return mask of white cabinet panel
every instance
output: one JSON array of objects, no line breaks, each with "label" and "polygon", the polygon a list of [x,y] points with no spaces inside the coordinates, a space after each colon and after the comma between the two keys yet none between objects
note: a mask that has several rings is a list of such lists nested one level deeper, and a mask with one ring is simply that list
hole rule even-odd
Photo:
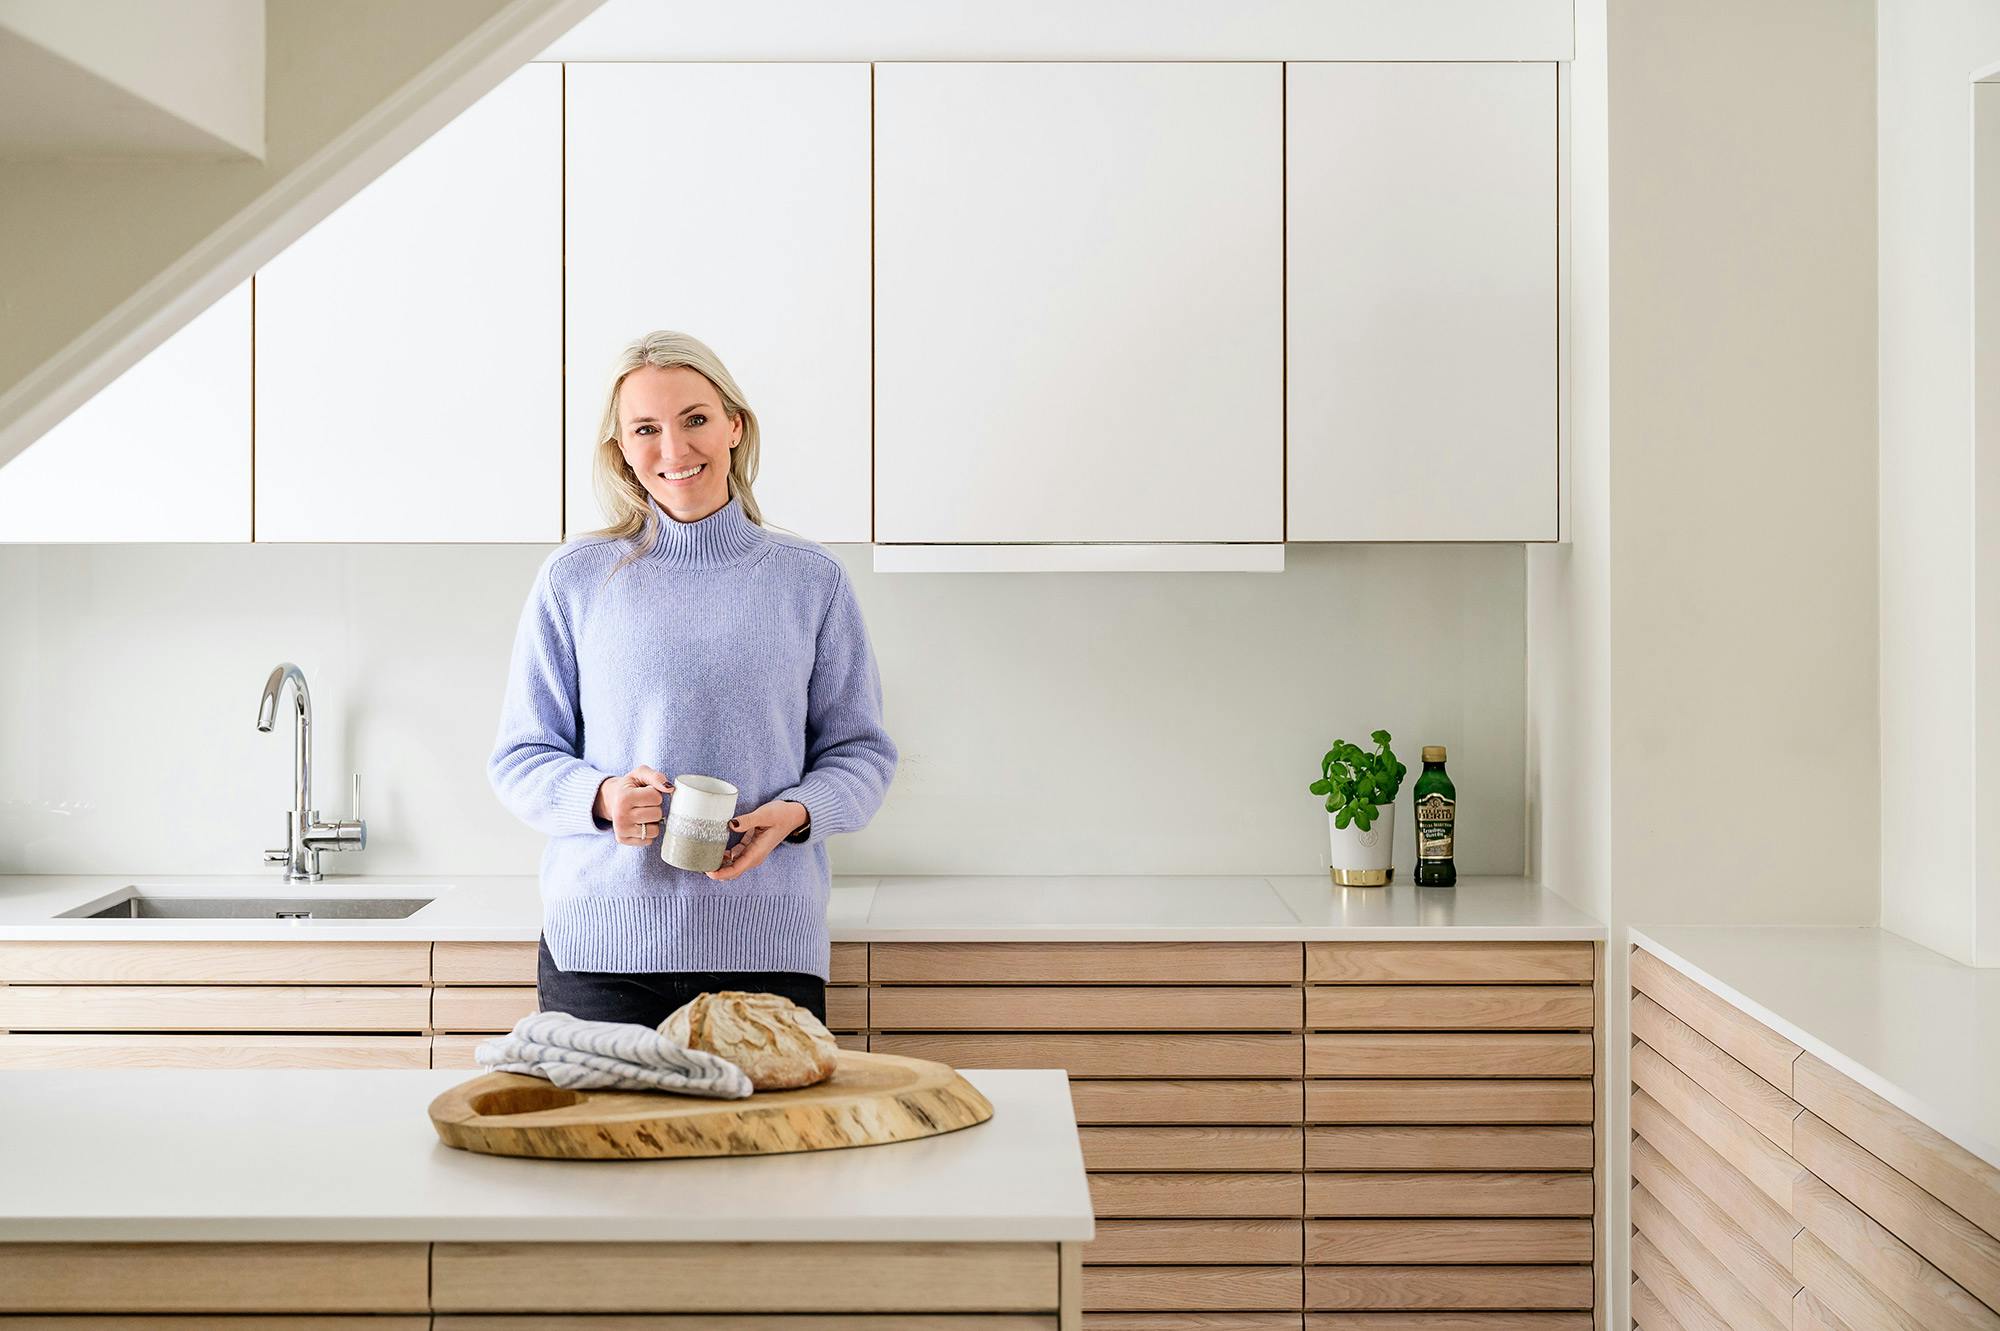
[{"label": "white cabinet panel", "polygon": [[250,539],[251,431],[251,291],[246,281],[182,328],[0,469],[0,542],[230,542]]},{"label": "white cabinet panel", "polygon": [[1276,541],[1282,539],[1282,67],[1268,63],[883,63],[876,70],[876,540],[921,543]]},{"label": "white cabinet panel", "polygon": [[271,261],[258,277],[256,536],[259,541],[555,541],[561,537],[561,68],[545,63],[525,66]]},{"label": "white cabinet panel", "polygon": [[1558,350],[1557,78],[1553,64],[1302,63],[1287,67],[1288,317],[1288,539],[1295,541],[1544,541],[1558,538]]},{"label": "white cabinet panel", "polygon": [[767,521],[823,543],[870,540],[869,66],[849,63],[697,64],[572,64],[567,71],[566,529],[572,535],[604,524],[590,473],[614,358],[631,339],[660,328],[688,332],[710,346],[735,378],[761,424],[760,468],[753,489]]}]

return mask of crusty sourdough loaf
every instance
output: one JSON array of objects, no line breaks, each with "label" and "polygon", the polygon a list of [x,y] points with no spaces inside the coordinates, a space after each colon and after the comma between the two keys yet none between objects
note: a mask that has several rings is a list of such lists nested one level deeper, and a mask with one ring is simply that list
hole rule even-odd
[{"label": "crusty sourdough loaf", "polygon": [[725,991],[703,994],[670,1015],[657,1029],[681,1046],[713,1053],[740,1067],[758,1091],[797,1088],[821,1082],[835,1072],[838,1049],[833,1037],[811,1012],[776,994]]}]

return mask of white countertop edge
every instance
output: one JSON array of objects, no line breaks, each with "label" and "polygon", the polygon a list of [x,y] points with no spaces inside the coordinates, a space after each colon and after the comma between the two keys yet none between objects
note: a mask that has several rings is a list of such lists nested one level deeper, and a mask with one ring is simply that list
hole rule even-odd
[{"label": "white countertop edge", "polygon": [[[832,943],[895,942],[1132,942],[1155,941],[1277,942],[1352,941],[1410,942],[1431,941],[1607,941],[1604,927],[1568,926],[1217,926],[1077,927],[1054,925],[1035,928],[838,927],[829,931]],[[536,943],[540,929],[451,926],[416,926],[399,929],[320,922],[297,926],[247,924],[234,927],[182,921],[109,921],[98,927],[69,924],[0,926],[0,941],[190,941],[505,942]]]},{"label": "white countertop edge", "polygon": [[[925,1218],[918,1229],[910,1219],[853,1218],[839,1237],[827,1236],[824,1221],[792,1223],[707,1217],[649,1217],[641,1219],[563,1219],[560,1234],[551,1236],[548,1218],[286,1217],[182,1220],[169,1216],[0,1220],[0,1243],[114,1242],[160,1244],[183,1242],[698,1242],[901,1243],[924,1242],[1085,1243],[1095,1236],[1094,1218],[1070,1215],[1014,1216],[1001,1219]],[[587,1171],[593,1162],[574,1162]]]},{"label": "white countertop edge", "polygon": [[1942,1112],[1790,1020],[1752,1000],[1636,926],[1628,928],[1629,942],[1645,949],[1686,976],[1882,1098],[1995,1168],[2000,1168],[2000,1143],[1987,1139],[1978,1127],[1966,1124],[1948,1112]]}]

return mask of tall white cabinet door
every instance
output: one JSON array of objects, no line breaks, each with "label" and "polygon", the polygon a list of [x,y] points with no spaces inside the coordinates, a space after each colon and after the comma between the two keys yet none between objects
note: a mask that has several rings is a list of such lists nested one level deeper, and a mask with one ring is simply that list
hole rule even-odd
[{"label": "tall white cabinet door", "polygon": [[1558,537],[1558,345],[1557,76],[1551,63],[1298,63],[1287,66],[1288,320],[1288,539],[1295,541],[1545,541]]},{"label": "tall white cabinet door", "polygon": [[545,542],[561,539],[561,67],[541,62],[519,70],[266,265],[257,278],[257,536],[258,541]]},{"label": "tall white cabinet door", "polygon": [[822,543],[870,540],[869,65],[847,63],[580,63],[567,66],[566,440],[567,530],[572,535],[604,524],[591,473],[616,356],[633,339],[661,328],[690,333],[715,351],[758,417],[761,442],[754,492],[766,521]]},{"label": "tall white cabinet door", "polygon": [[876,540],[886,543],[1140,542],[1273,542],[1282,539],[1282,66],[1263,63],[880,64],[876,74]]},{"label": "tall white cabinet door", "polygon": [[0,543],[109,542],[242,542],[250,539],[251,429],[251,291],[246,281],[203,312],[19,454],[0,466]]}]

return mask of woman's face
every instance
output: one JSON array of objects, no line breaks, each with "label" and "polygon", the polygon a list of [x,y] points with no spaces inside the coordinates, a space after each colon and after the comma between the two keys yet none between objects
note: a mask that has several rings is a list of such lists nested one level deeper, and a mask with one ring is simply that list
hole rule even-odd
[{"label": "woman's face", "polygon": [[724,412],[721,395],[703,374],[685,367],[665,368],[645,365],[627,374],[619,390],[619,443],[626,462],[664,510],[680,521],[696,521],[727,504],[731,451],[740,440],[742,424]]}]

